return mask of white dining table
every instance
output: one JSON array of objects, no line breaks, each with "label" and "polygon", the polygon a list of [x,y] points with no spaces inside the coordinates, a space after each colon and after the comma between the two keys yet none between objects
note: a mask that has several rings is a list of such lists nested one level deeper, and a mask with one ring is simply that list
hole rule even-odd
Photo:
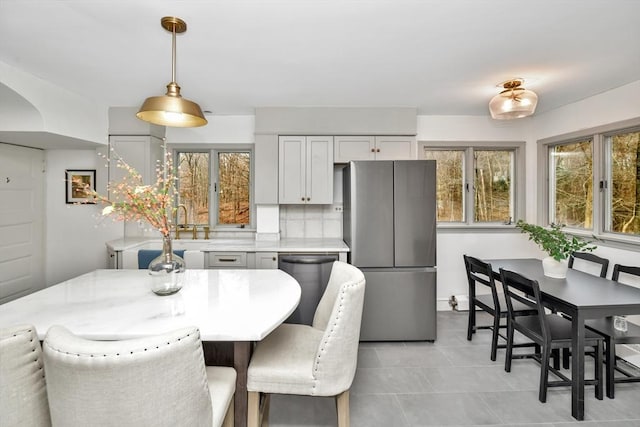
[{"label": "white dining table", "polygon": [[81,337],[98,340],[119,340],[153,335],[188,326],[198,326],[203,342],[218,342],[233,343],[233,364],[238,374],[235,402],[236,426],[246,426],[246,374],[253,342],[262,340],[291,314],[299,303],[301,291],[298,282],[282,270],[197,270],[187,269],[185,273],[185,285],[177,294],[166,296],[155,295],[150,289],[150,277],[146,270],[96,270],[57,284],[0,306],[0,328],[20,324],[32,324],[42,341],[51,325],[62,325]]}]

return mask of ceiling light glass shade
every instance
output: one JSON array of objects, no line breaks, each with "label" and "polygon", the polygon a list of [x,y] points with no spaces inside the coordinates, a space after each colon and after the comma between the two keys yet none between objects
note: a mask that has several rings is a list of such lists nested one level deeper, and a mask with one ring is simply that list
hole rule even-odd
[{"label": "ceiling light glass shade", "polygon": [[491,100],[489,104],[489,110],[493,119],[504,120],[522,118],[534,114],[538,101],[538,97],[533,91],[520,87],[523,81],[520,79],[506,82],[502,84],[505,89]]},{"label": "ceiling light glass shade", "polygon": [[182,19],[174,17],[163,17],[161,20],[161,26],[168,31],[172,33],[172,80],[167,86],[167,91],[165,95],[150,97],[145,100],[136,116],[140,119],[154,124],[173,127],[197,127],[205,125],[208,123],[203,114],[201,109],[198,104],[182,97],[180,93],[180,87],[176,82],[176,33],[182,33],[186,31],[186,24]]}]

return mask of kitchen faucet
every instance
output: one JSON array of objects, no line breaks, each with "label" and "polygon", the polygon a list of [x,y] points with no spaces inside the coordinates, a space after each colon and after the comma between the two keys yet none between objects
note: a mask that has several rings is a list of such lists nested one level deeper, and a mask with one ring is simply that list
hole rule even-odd
[{"label": "kitchen faucet", "polygon": [[[187,218],[188,214],[186,205],[180,204],[176,207],[175,216],[175,239],[180,239],[180,231],[192,231],[192,237],[195,241],[197,238],[198,225],[192,223],[190,228],[187,222]],[[205,234],[204,238],[208,240],[209,238],[209,225],[205,225],[202,227]],[[179,212],[181,208],[184,213],[184,223],[182,224],[179,223]]]}]

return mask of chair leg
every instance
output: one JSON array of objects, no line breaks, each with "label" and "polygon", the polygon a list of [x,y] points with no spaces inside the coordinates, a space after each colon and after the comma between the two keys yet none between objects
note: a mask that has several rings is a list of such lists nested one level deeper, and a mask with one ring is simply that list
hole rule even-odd
[{"label": "chair leg", "polygon": [[252,392],[248,392],[247,427],[267,427],[268,423],[269,401],[269,395],[265,393],[261,409],[260,401],[261,393],[259,392]]},{"label": "chair leg", "polygon": [[337,414],[338,418],[338,427],[349,427],[350,423],[349,410],[349,389],[340,394],[335,397],[336,401]]},{"label": "chair leg", "polygon": [[556,349],[558,348],[552,350],[553,367],[557,370],[561,369],[560,368],[560,349]]},{"label": "chair leg", "polygon": [[510,373],[511,369],[512,355],[513,349],[514,329],[509,318],[507,321],[507,342],[506,346],[505,365],[505,371]]},{"label": "chair leg", "polygon": [[259,423],[260,421],[260,392],[253,392],[249,391],[248,394],[248,410],[247,427],[260,427]]},{"label": "chair leg", "polygon": [[227,412],[223,421],[222,426],[223,427],[233,427],[234,425],[235,418],[234,417],[234,400],[236,399],[232,399],[227,410]]},{"label": "chair leg", "polygon": [[606,356],[605,354],[606,378],[606,393],[607,397],[613,399],[615,394],[615,382],[614,378],[615,370],[615,343],[609,336],[605,343],[605,348]]},{"label": "chair leg", "polygon": [[475,331],[475,306],[471,300],[470,299],[470,303],[468,315],[468,321],[467,340],[470,341],[472,340],[472,335]]},{"label": "chair leg", "polygon": [[539,401],[545,404],[547,395],[548,381],[549,368],[550,356],[551,351],[545,344],[542,348],[541,357],[541,367],[539,389]]},{"label": "chair leg", "polygon": [[499,332],[500,322],[500,317],[498,313],[495,313],[494,316],[492,336],[491,353],[491,360],[495,362],[497,355],[497,349]]},{"label": "chair leg", "polygon": [[603,380],[604,380],[602,371],[603,365],[603,342],[599,340],[595,349],[596,353],[595,362],[594,372],[594,376],[597,382],[595,388],[595,397],[599,400],[603,400]]},{"label": "chair leg", "polygon": [[562,365],[563,369],[569,369],[570,365],[570,349],[568,348],[564,348],[562,352]]}]

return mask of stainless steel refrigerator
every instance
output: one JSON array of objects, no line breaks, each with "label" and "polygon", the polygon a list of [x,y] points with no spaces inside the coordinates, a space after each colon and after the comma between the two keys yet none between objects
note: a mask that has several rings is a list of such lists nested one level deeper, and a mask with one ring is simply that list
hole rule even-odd
[{"label": "stainless steel refrigerator", "polygon": [[349,262],[362,270],[367,280],[360,340],[365,341],[389,341],[436,340],[436,162],[432,160],[408,160],[404,161],[352,161],[344,168],[343,183],[344,212],[343,225],[343,236],[350,249],[348,256]]}]

